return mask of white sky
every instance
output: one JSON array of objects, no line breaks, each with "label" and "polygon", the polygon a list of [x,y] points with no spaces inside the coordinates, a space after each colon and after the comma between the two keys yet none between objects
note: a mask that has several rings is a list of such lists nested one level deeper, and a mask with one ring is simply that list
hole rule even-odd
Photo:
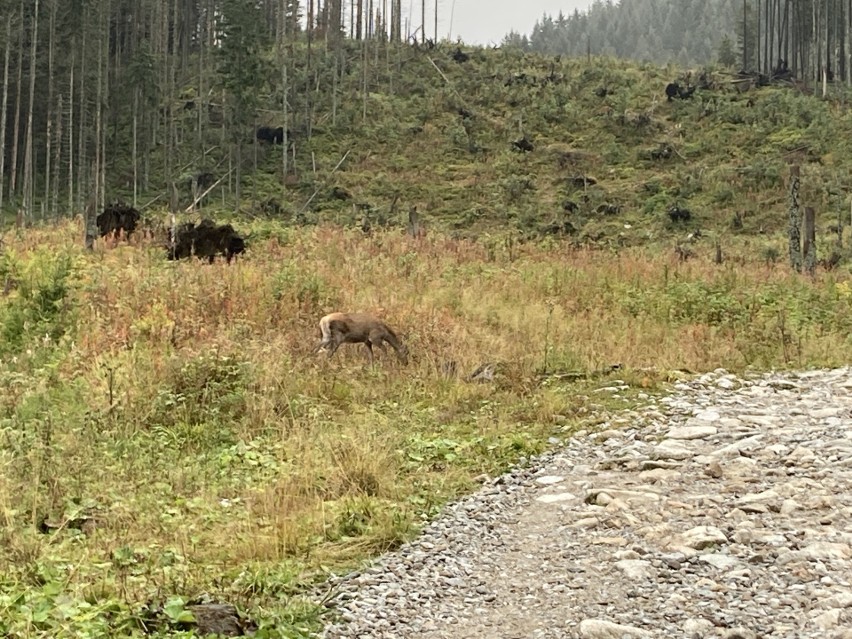
[{"label": "white sky", "polygon": [[[573,13],[575,8],[583,10],[590,6],[592,0],[426,0],[426,36],[434,39],[434,22],[435,2],[438,2],[438,36],[442,39],[449,35],[453,41],[459,37],[466,43],[484,45],[499,44],[505,34],[513,29],[522,34],[529,34],[536,22],[546,13],[555,17],[561,11],[566,14]],[[414,16],[414,27],[410,27],[408,31],[413,32],[421,23],[421,0],[402,0],[404,14]]]}]

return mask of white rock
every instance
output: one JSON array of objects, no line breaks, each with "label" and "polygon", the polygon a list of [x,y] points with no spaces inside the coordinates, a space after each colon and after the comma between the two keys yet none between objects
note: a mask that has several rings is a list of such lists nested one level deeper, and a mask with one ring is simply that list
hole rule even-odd
[{"label": "white rock", "polygon": [[656,482],[679,479],[683,473],[673,469],[655,468],[657,469],[648,470],[640,472],[639,477],[642,481],[651,482],[651,483]]},{"label": "white rock", "polygon": [[807,546],[796,553],[798,556],[809,559],[822,561],[839,560],[846,560],[852,557],[852,550],[848,544],[827,542],[817,542]]},{"label": "white rock", "polygon": [[823,418],[834,417],[840,414],[845,410],[840,407],[823,407],[825,408],[813,409],[808,412],[809,416],[813,418],[819,419]]},{"label": "white rock", "polygon": [[659,460],[683,460],[692,458],[695,454],[693,450],[687,448],[680,442],[676,440],[664,440],[651,451],[651,458]]},{"label": "white rock", "polygon": [[653,633],[641,629],[629,626],[617,624],[606,620],[590,619],[585,619],[579,625],[579,636],[583,639],[640,639],[653,637]]},{"label": "white rock", "polygon": [[750,493],[745,495],[738,500],[737,504],[741,507],[746,504],[753,504],[763,502],[773,502],[780,499],[780,495],[775,491],[770,489],[759,493]]},{"label": "white rock", "polygon": [[835,608],[848,608],[852,607],[852,592],[845,592],[841,593],[838,593],[823,601],[824,607]]},{"label": "white rock", "polygon": [[702,439],[716,435],[719,432],[717,428],[711,425],[685,425],[687,426],[678,427],[670,429],[666,436],[668,439],[677,440],[685,440]]},{"label": "white rock", "polygon": [[536,498],[537,501],[544,503],[556,503],[576,499],[576,495],[566,492],[562,492],[564,493],[548,494],[542,495]]},{"label": "white rock", "polygon": [[699,550],[710,546],[727,543],[728,539],[720,529],[712,526],[697,526],[683,533],[680,537],[680,542],[684,545],[691,548]]},{"label": "white rock", "polygon": [[717,421],[721,419],[721,415],[718,411],[714,410],[705,410],[699,412],[695,415],[695,419],[700,420],[704,422],[713,422]]},{"label": "white rock", "polygon": [[654,577],[655,573],[650,562],[645,560],[626,559],[615,562],[616,568],[623,572],[627,578],[637,580],[646,580]]},{"label": "white rock", "polygon": [[823,612],[812,619],[813,623],[822,630],[829,630],[838,627],[841,618],[842,610],[838,609],[831,609]]},{"label": "white rock", "polygon": [[565,478],[561,476],[549,475],[538,477],[534,480],[539,484],[542,485],[551,485],[563,482]]},{"label": "white rock", "polygon": [[714,624],[708,620],[704,619],[689,619],[683,624],[682,628],[683,636],[688,639],[701,638],[708,636],[710,632],[714,629]]},{"label": "white rock", "polygon": [[720,570],[732,570],[741,568],[743,564],[740,560],[732,556],[720,553],[713,553],[709,554],[704,554],[699,556],[699,560],[712,566]]}]

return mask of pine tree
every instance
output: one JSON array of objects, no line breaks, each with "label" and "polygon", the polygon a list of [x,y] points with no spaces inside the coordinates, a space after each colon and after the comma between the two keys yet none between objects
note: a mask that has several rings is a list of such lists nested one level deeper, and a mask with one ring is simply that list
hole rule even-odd
[{"label": "pine tree", "polygon": [[737,63],[737,57],[732,39],[726,33],[722,38],[718,46],[717,55],[718,62],[725,67],[734,67]]}]

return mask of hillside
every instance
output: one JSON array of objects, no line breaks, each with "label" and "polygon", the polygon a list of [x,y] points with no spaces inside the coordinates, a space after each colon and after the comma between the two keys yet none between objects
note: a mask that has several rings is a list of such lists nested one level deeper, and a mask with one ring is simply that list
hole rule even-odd
[{"label": "hillside", "polygon": [[[1,209],[10,223],[21,210],[28,221],[67,217],[120,200],[134,205],[150,218],[159,218],[169,206],[188,211],[197,194],[208,192],[200,203],[212,216],[237,221],[242,214],[296,225],[330,221],[345,225],[404,225],[413,206],[429,227],[475,236],[484,232],[529,237],[558,233],[579,245],[622,246],[681,240],[698,230],[735,247],[741,237],[770,234],[784,226],[787,175],[791,164],[803,164],[803,205],[815,207],[823,231],[846,210],[850,122],[846,84],[829,84],[828,99],[814,98],[815,88],[787,81],[756,87],[723,69],[684,70],[598,57],[563,57],[524,52],[513,46],[487,50],[442,43],[412,46],[378,37],[361,41],[318,33],[278,38],[278,27],[258,11],[242,14],[226,2],[226,22],[215,23],[204,13],[183,16],[213,40],[152,42],[118,49],[112,31],[103,42],[115,51],[107,66],[90,67],[93,52],[71,37],[72,56],[59,56],[45,69],[42,57],[28,71],[23,47],[18,62],[26,73],[4,93],[7,104]],[[23,166],[29,155],[23,117],[30,71],[39,79],[50,70],[47,100],[33,100],[31,178]],[[79,26],[95,40],[102,32],[63,10],[55,16],[58,43]],[[664,87],[675,81],[700,85],[690,99],[667,101]],[[287,152],[274,130],[289,131]],[[272,130],[259,142],[254,132],[261,126]],[[669,213],[674,208],[689,211],[673,222]],[[138,6],[139,19],[153,8]],[[72,104],[60,100],[69,91]]]},{"label": "hillside", "polygon": [[[260,144],[246,148],[240,211],[293,223],[333,222],[348,225],[362,222],[402,224],[413,206],[429,226],[475,236],[486,231],[532,237],[561,230],[574,243],[593,245],[633,245],[680,239],[699,229],[729,243],[785,228],[788,165],[802,164],[804,203],[817,209],[822,229],[835,224],[846,208],[849,169],[848,150],[852,120],[841,87],[832,87],[832,100],[821,100],[785,84],[736,91],[745,85],[730,74],[705,72],[710,88],[699,88],[691,99],[667,101],[664,90],[668,82],[685,79],[681,71],[602,58],[563,59],[509,50],[470,50],[464,63],[454,60],[455,47],[435,50],[404,49],[396,52],[393,73],[379,73],[366,100],[355,91],[341,91],[335,111],[327,95],[319,95],[314,107],[318,113],[309,138],[304,123],[293,127],[287,179],[281,180],[281,145]],[[192,163],[192,144],[178,149],[185,161],[182,177],[209,172],[221,178],[228,157],[210,153],[203,163]],[[204,204],[217,216],[231,216],[232,198],[220,185]],[[674,206],[691,212],[688,221],[673,222],[668,213]],[[277,125],[281,114],[265,105],[263,124]],[[524,138],[533,149],[524,153],[513,144]],[[354,83],[361,73],[354,62],[348,73]],[[128,198],[129,192],[114,187],[110,195]],[[181,207],[191,202],[189,188],[184,188]],[[126,174],[130,167],[118,167],[114,174]],[[138,199],[157,197],[153,190]]]}]

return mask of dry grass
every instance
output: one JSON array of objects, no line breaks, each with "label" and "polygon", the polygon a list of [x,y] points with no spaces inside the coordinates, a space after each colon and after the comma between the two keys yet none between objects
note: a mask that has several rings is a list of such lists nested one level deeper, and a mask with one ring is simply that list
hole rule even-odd
[{"label": "dry grass", "polygon": [[[414,242],[393,231],[371,235],[329,227],[296,230],[259,226],[249,254],[234,264],[166,263],[159,248],[144,245],[101,247],[89,255],[78,249],[79,225],[70,223],[28,232],[9,245],[2,267],[40,291],[50,279],[52,260],[68,254],[73,265],[66,293],[49,314],[52,324],[14,324],[10,318],[35,303],[19,289],[3,300],[0,315],[5,330],[18,326],[27,343],[2,350],[0,405],[0,516],[6,541],[0,562],[13,579],[46,570],[75,595],[137,603],[176,593],[190,595],[206,589],[244,598],[250,607],[271,605],[259,592],[276,591],[269,579],[296,580],[328,562],[343,562],[395,546],[447,498],[469,488],[474,475],[501,470],[520,456],[540,450],[549,436],[567,434],[588,409],[582,385],[538,383],[543,372],[588,372],[621,363],[620,376],[638,387],[655,387],[669,370],[841,364],[852,354],[850,288],[831,275],[811,281],[758,261],[718,267],[705,258],[679,264],[672,256],[632,250],[617,255],[530,244],[489,246],[434,234]],[[321,315],[336,310],[377,312],[396,328],[412,350],[412,364],[402,368],[390,353],[370,370],[361,347],[343,347],[333,361],[312,354]],[[502,375],[495,384],[471,384],[460,378],[486,361],[502,362]],[[96,519],[93,531],[82,534],[66,524],[77,511]],[[48,536],[35,531],[43,516],[67,526]],[[296,567],[285,576],[269,577],[269,567],[290,561]],[[454,360],[461,376],[447,380],[444,368]],[[41,334],[59,322],[62,335]]]}]

